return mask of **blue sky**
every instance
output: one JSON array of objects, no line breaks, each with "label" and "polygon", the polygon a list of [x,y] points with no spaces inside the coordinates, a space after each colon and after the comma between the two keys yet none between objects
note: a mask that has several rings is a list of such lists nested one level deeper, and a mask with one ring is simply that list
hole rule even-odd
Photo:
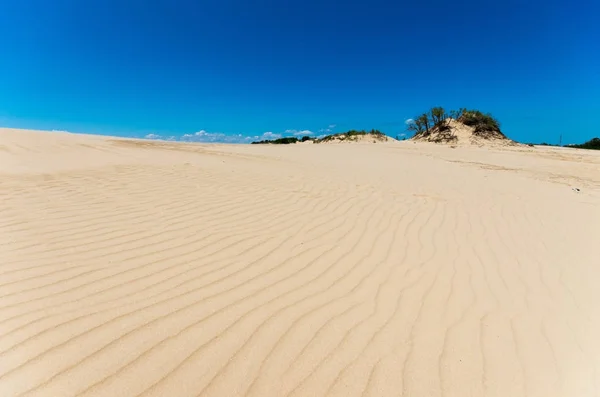
[{"label": "blue sky", "polygon": [[600,135],[600,37],[600,4],[597,0],[463,1],[400,2],[396,1],[268,0],[154,1],[0,0],[0,126],[81,132],[141,137],[151,134],[174,139],[248,141],[247,137],[265,137],[292,134],[299,131],[337,131],[377,128],[395,137],[406,129],[403,121],[434,106],[477,108],[496,115],[508,136],[523,141],[556,142],[563,133],[563,143],[578,142]]}]

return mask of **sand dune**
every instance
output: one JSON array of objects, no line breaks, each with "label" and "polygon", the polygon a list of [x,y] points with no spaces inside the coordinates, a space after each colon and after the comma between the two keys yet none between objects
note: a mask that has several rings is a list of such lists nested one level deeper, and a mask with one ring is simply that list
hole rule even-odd
[{"label": "sand dune", "polygon": [[600,155],[586,151],[540,148],[455,148],[409,142],[391,144],[252,146],[198,145],[0,129],[0,396],[445,396],[599,396],[600,390],[600,264],[597,253],[600,230]]}]

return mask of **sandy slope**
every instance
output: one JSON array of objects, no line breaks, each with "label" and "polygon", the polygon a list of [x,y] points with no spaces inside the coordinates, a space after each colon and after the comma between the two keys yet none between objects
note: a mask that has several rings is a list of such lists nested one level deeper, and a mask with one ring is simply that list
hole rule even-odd
[{"label": "sandy slope", "polygon": [[442,147],[431,144],[239,146],[194,145],[132,141],[77,135],[0,130],[0,396],[425,396],[599,396],[600,390],[600,265],[597,252],[600,230],[600,155],[584,151],[536,148],[505,150]]},{"label": "sandy slope", "polygon": [[451,118],[447,118],[444,124],[449,128],[442,130],[438,127],[433,127],[428,134],[417,134],[411,139],[418,142],[433,142],[443,144],[448,144],[454,146],[472,146],[502,148],[509,146],[526,146],[513,141],[504,136],[503,134],[492,131],[488,131],[485,133],[475,133],[475,127],[466,125]]}]

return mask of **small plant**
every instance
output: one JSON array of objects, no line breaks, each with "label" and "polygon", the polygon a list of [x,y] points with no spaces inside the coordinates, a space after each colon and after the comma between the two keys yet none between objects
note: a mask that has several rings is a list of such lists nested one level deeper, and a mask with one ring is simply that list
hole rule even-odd
[{"label": "small plant", "polygon": [[500,123],[489,113],[485,114],[478,110],[464,110],[463,114],[459,117],[458,121],[459,121],[466,125],[474,127],[476,133],[489,132],[501,132],[500,127]]},{"label": "small plant", "polygon": [[445,108],[439,107],[434,107],[429,111],[429,115],[431,119],[434,126],[434,127],[438,127],[438,128],[444,125],[445,125],[448,115],[444,109]]},{"label": "small plant", "polygon": [[422,134],[428,135],[430,131],[430,122],[428,114],[424,113],[413,120],[413,122],[408,125],[408,131],[413,132],[415,136]]},{"label": "small plant", "polygon": [[[448,130],[447,119],[450,117],[443,107],[435,107],[415,118],[413,122],[408,125],[408,130],[414,133],[415,136],[418,135],[428,136],[434,128],[440,131]],[[451,114],[456,112],[452,111]]]}]

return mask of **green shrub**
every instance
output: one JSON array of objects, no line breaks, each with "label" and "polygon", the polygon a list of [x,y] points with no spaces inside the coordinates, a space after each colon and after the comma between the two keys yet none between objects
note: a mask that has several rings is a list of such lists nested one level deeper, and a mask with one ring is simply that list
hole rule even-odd
[{"label": "green shrub", "polygon": [[433,132],[445,132],[451,130],[447,121],[449,117],[466,125],[474,127],[474,132],[483,135],[491,135],[502,134],[500,128],[500,123],[489,113],[485,114],[478,110],[470,110],[463,108],[446,112],[443,107],[433,107],[427,112],[414,118],[412,123],[406,128],[415,134],[413,136],[420,136],[424,137],[428,136]]},{"label": "green shrub", "polygon": [[475,132],[501,132],[500,127],[500,123],[489,113],[485,114],[478,110],[465,110],[459,118],[458,120],[464,124],[475,128]]},{"label": "green shrub", "polygon": [[448,114],[446,112],[443,107],[433,107],[429,112],[429,116],[431,119],[432,123],[434,127],[440,127],[444,126],[447,118],[448,118]]}]

